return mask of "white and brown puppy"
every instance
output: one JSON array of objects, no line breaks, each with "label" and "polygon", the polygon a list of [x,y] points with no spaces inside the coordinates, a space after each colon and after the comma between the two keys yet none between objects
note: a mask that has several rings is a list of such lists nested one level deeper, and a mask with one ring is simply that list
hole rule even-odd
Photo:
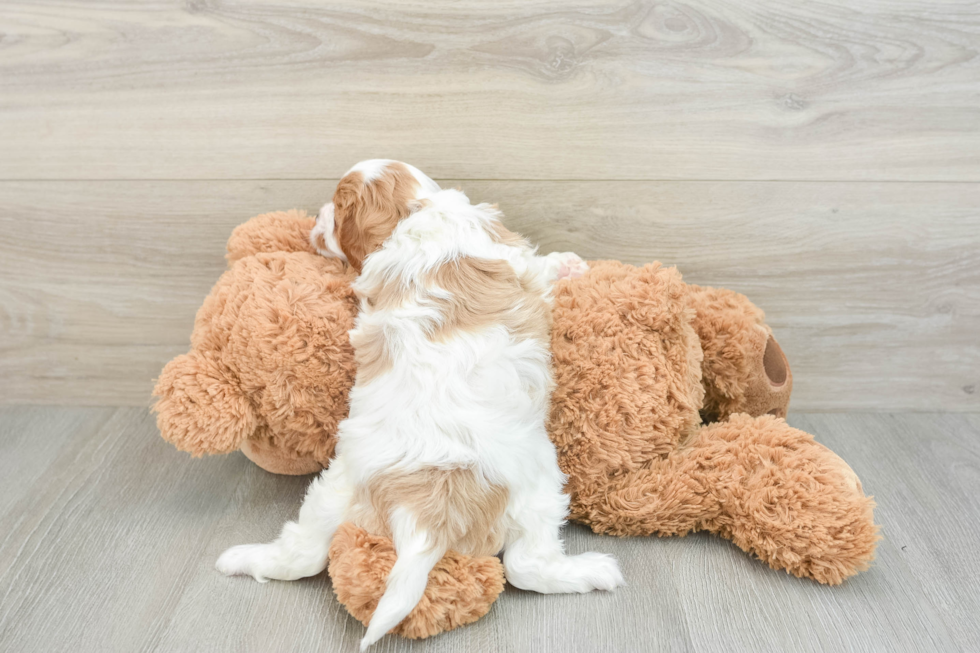
[{"label": "white and brown puppy", "polygon": [[336,458],[310,487],[297,521],[288,523],[276,542],[232,547],[218,559],[220,572],[288,580],[314,575],[326,568],[328,547],[337,527],[345,520],[393,539],[398,557],[360,647],[363,651],[406,617],[423,595],[430,570],[449,548],[469,555],[493,555],[502,551],[507,581],[520,588],[547,593],[610,590],[624,582],[614,558],[597,553],[565,556],[559,530],[567,515],[568,498],[562,491],[564,478],[545,428],[552,385],[549,345],[551,286],[558,277],[579,275],[588,267],[573,253],[538,256],[525,240],[505,229],[494,206],[473,204],[459,190],[444,190],[415,168],[395,161],[375,160],[359,163],[340,181],[333,202],[323,208],[311,239],[325,256],[342,257],[360,273],[353,286],[360,299],[360,313],[350,334],[357,364],[356,381],[350,395],[350,415],[339,427]]}]

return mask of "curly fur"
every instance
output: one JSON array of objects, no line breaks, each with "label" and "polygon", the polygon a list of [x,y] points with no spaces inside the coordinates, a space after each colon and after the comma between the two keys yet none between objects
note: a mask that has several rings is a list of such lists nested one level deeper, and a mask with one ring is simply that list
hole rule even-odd
[{"label": "curly fur", "polygon": [[[164,368],[155,388],[157,420],[162,435],[180,449],[197,455],[229,452],[240,448],[270,472],[306,474],[324,468],[332,457],[338,422],[345,417],[348,393],[354,378],[353,352],[346,334],[353,326],[357,302],[349,283],[353,278],[341,262],[314,255],[307,236],[312,220],[293,212],[262,215],[235,230],[228,246],[229,267],[197,313],[189,354],[177,357]],[[283,247],[296,247],[299,251],[275,251]]]},{"label": "curly fur", "polygon": [[[425,638],[475,621],[486,614],[504,587],[504,572],[502,562],[496,557],[469,557],[450,551],[431,570],[424,596],[409,614],[392,632],[411,639]],[[390,539],[372,535],[348,522],[340,527],[331,544],[328,570],[337,598],[353,616],[367,626],[385,588],[385,581],[396,559],[394,547]]]},{"label": "curly fur", "polygon": [[[792,387],[792,374],[779,347],[765,321],[765,314],[743,296],[730,290],[687,285],[686,305],[694,311],[693,325],[698,334],[703,352],[702,379],[706,391],[701,413],[705,421],[720,421],[737,412],[744,412],[756,415],[767,413],[786,418]],[[767,357],[771,357],[779,370],[766,370]],[[774,371],[781,374],[776,385],[770,376]]]}]

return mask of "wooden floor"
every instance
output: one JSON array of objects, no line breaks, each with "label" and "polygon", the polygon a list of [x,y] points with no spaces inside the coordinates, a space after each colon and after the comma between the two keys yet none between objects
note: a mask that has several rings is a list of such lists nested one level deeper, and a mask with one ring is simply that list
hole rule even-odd
[{"label": "wooden floor", "polygon": [[[18,407],[0,410],[0,650],[13,652],[196,651],[354,651],[364,628],[340,608],[325,576],[289,583],[223,577],[212,568],[217,555],[228,545],[271,539],[297,510],[309,478],[276,477],[261,471],[239,454],[195,461],[164,443],[145,409]],[[884,534],[873,569],[833,589],[770,570],[724,541],[702,534],[681,538],[619,539],[595,535],[576,524],[565,531],[570,551],[607,551],[619,557],[629,585],[613,594],[543,596],[508,587],[487,616],[475,624],[421,643],[386,637],[375,650],[384,651],[877,651],[975,650],[980,637],[980,561],[980,416],[944,414],[791,414],[789,422],[814,434],[848,461],[878,500],[876,518]]]}]

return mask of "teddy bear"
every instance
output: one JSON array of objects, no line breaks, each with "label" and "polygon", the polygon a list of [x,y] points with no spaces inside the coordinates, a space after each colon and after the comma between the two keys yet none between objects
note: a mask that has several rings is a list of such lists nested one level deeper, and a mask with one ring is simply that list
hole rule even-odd
[{"label": "teddy bear", "polygon": [[[620,536],[680,535],[703,530],[721,535],[774,568],[833,585],[869,567],[879,534],[873,518],[874,504],[849,466],[829,449],[784,421],[793,384],[790,367],[760,309],[739,293],[684,283],[678,270],[654,264],[636,267],[613,261],[592,261],[586,275],[555,284],[551,350],[555,383],[548,428],[567,479],[571,518],[601,533]],[[178,448],[196,455],[241,451],[254,463],[275,474],[309,474],[328,467],[355,373],[349,337],[358,302],[351,288],[353,273],[339,260],[318,256],[308,241],[315,220],[299,210],[261,215],[237,227],[227,243],[228,268],[197,313],[189,352],[166,364],[153,391],[160,434]],[[426,637],[469,623],[485,615],[504,587],[503,567],[497,557],[475,558],[449,552],[431,573],[424,598],[394,632],[410,638]],[[331,543],[328,572],[339,600],[355,618],[368,623],[396,557],[392,542],[345,523]]]}]

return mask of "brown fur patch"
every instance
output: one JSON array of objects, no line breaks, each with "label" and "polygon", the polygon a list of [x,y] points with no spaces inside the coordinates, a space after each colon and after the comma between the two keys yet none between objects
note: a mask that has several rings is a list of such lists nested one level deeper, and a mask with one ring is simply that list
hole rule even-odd
[{"label": "brown fur patch", "polygon": [[415,198],[419,183],[404,164],[395,162],[388,165],[379,176],[366,183],[361,172],[353,172],[345,176],[338,184],[333,200],[335,211],[335,236],[338,244],[353,268],[360,272],[364,259],[379,248],[392,233],[399,221],[418,208]]},{"label": "brown fur patch", "polygon": [[[444,319],[434,328],[432,340],[443,340],[458,331],[475,331],[494,324],[502,324],[517,338],[531,338],[550,342],[551,310],[544,298],[547,289],[539,286],[531,277],[518,276],[507,261],[467,257],[443,265],[427,275],[423,285],[416,293],[425,301],[437,304]],[[371,310],[387,310],[404,306],[415,293],[406,283],[394,281],[366,289],[359,294]],[[450,298],[433,296],[427,289],[433,285],[451,294]],[[365,346],[380,348],[382,344],[365,342]],[[361,348],[362,338],[353,343],[356,350]],[[374,361],[381,357],[371,354],[366,359]]]},{"label": "brown fur patch", "polygon": [[502,549],[505,534],[500,521],[509,497],[507,488],[486,482],[474,470],[467,468],[442,469],[433,467],[411,472],[390,472],[374,477],[355,502],[364,508],[371,507],[370,514],[354,514],[355,521],[371,532],[390,536],[388,519],[395,508],[405,509],[416,518],[419,527],[429,533],[434,544],[469,555],[494,555]]},{"label": "brown fur patch", "polygon": [[537,286],[530,277],[519,277],[507,261],[467,257],[440,266],[431,274],[431,282],[452,294],[450,299],[438,298],[445,318],[434,334],[434,339],[444,339],[456,331],[474,331],[493,324],[502,324],[517,337],[538,339],[548,343],[551,324],[551,310],[544,298],[546,289]]},{"label": "brown fur patch", "polygon": [[397,308],[405,305],[412,293],[409,287],[400,278],[376,284],[369,288],[357,291],[359,298],[364,300],[369,308],[373,310],[387,310]]}]

